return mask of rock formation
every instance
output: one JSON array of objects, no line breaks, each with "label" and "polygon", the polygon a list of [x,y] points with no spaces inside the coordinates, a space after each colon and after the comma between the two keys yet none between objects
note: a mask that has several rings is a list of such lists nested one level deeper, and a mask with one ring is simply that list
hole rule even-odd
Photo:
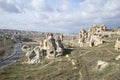
[{"label": "rock formation", "polygon": [[100,71],[101,71],[110,65],[108,64],[110,63],[100,60],[98,60],[97,63],[96,69]]},{"label": "rock formation", "polygon": [[115,45],[115,49],[118,50],[120,49],[120,42],[117,38]]},{"label": "rock formation", "polygon": [[104,25],[99,25],[101,26],[94,25],[94,26],[87,31],[86,31],[83,29],[80,30],[79,35],[79,41],[78,42],[80,47],[83,47],[90,46],[90,47],[99,45],[103,43],[102,34],[102,32],[106,31],[106,26]]},{"label": "rock formation", "polygon": [[114,59],[116,60],[120,60],[120,55],[119,55]]},{"label": "rock formation", "polygon": [[39,43],[41,48],[42,47],[44,46],[44,41],[42,40],[41,39]]},{"label": "rock formation", "polygon": [[57,57],[63,55],[64,49],[63,42],[62,44],[63,39],[63,35],[56,36],[58,37],[56,39],[54,38],[52,32],[50,35],[50,33],[46,35],[46,39],[44,41],[44,48],[42,48],[46,50],[47,59],[48,58],[52,58]]},{"label": "rock formation", "polygon": [[29,61],[25,62],[31,64],[40,63],[44,56],[43,51],[42,47],[41,49],[40,46],[36,46],[34,49],[30,50],[26,53],[26,56],[28,60]]},{"label": "rock formation", "polygon": [[50,57],[56,57],[56,45],[55,40],[52,33],[50,34],[49,35],[47,39],[47,55],[48,59]]},{"label": "rock formation", "polygon": [[60,36],[61,41],[63,41],[64,36],[63,35],[62,33]]},{"label": "rock formation", "polygon": [[57,55],[55,56],[59,56],[63,55],[64,49],[64,47],[62,42],[63,38],[62,40],[60,36],[58,36],[56,40],[56,49]]},{"label": "rock formation", "polygon": [[28,61],[26,62],[30,64],[39,63],[43,60],[45,56],[50,59],[51,58],[53,58],[63,55],[64,49],[63,42],[62,44],[63,36],[61,39],[61,36],[58,36],[55,40],[52,33],[51,34],[49,33],[45,35],[47,36],[43,39],[45,40],[40,40],[39,45],[41,46],[37,46],[33,49],[30,49],[29,46],[25,45],[22,47],[23,51],[26,51],[27,52],[26,55]]},{"label": "rock formation", "polygon": [[23,52],[27,52],[31,49],[30,46],[26,45],[23,45],[21,49],[22,49]]}]

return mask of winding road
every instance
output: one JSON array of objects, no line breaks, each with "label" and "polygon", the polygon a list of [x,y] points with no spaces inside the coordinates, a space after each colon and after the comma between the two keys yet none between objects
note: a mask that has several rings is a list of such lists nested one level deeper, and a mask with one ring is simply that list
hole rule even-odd
[{"label": "winding road", "polygon": [[6,59],[0,62],[0,68],[2,68],[9,65],[9,64],[13,64],[12,63],[17,61],[18,60],[25,55],[24,54],[24,53],[21,49],[21,43],[16,43],[13,50],[13,55]]}]

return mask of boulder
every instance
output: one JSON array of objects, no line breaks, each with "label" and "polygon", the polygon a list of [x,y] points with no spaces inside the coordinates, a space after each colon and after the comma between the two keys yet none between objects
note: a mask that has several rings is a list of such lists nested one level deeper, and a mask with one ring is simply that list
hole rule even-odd
[{"label": "boulder", "polygon": [[22,49],[23,52],[26,52],[30,50],[31,49],[30,46],[27,45],[23,45],[21,49]]},{"label": "boulder", "polygon": [[120,60],[120,55],[119,55],[114,59],[116,60]]},{"label": "boulder", "polygon": [[96,69],[100,71],[101,71],[108,67],[109,65],[109,63],[105,61],[99,60],[97,62]]},{"label": "boulder", "polygon": [[115,49],[118,50],[120,49],[120,42],[117,38],[115,45]]}]

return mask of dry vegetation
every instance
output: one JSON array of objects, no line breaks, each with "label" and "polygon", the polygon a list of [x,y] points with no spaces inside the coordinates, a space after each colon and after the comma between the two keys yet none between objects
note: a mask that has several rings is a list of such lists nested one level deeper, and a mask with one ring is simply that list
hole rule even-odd
[{"label": "dry vegetation", "polygon": [[2,38],[0,38],[0,61],[4,60],[5,59],[12,54],[13,47],[14,45],[13,41],[9,40],[11,39],[6,39],[5,44],[4,43],[4,39]]},{"label": "dry vegetation", "polygon": [[[120,80],[120,60],[116,61],[115,58],[118,55],[120,55],[120,51],[116,51],[114,48],[115,42],[117,38],[120,38],[120,36],[118,35],[113,35],[109,38],[107,39],[110,40],[102,45],[92,47],[88,47],[71,49],[70,46],[66,45],[65,55],[61,57],[56,59],[47,59],[45,58],[41,64],[35,64],[31,65],[27,64],[21,64],[25,59],[25,57],[23,57],[20,61],[15,63],[12,65],[2,69],[0,69],[0,80]],[[99,71],[95,69],[97,62],[97,60],[101,60],[106,61],[111,64],[111,65],[107,67],[107,68],[102,71]],[[69,60],[73,58],[77,60],[76,69],[72,68],[74,67]],[[69,55],[69,59],[66,56],[64,56],[68,54]]]}]

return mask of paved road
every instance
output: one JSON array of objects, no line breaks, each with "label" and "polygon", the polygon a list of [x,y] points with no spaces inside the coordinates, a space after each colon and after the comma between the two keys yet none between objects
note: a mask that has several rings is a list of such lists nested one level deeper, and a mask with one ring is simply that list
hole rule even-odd
[{"label": "paved road", "polygon": [[20,43],[16,43],[14,47],[13,52],[14,55],[13,55],[5,60],[1,62],[0,63],[0,68],[1,68],[13,63],[14,62],[18,60],[22,57],[23,57],[24,53],[25,52],[22,52],[21,48],[21,44]]}]

